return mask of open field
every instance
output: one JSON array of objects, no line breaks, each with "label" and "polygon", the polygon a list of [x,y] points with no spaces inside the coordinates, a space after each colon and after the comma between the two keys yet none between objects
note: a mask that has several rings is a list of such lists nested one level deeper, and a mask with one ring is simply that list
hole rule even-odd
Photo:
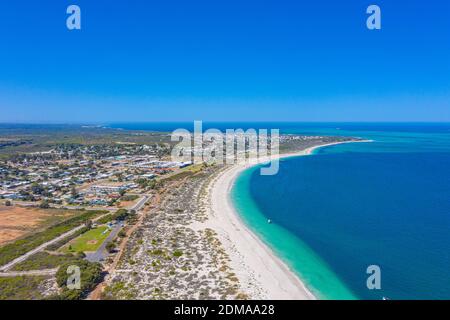
[{"label": "open field", "polygon": [[94,218],[106,212],[103,211],[95,211],[73,210],[77,215],[51,226],[43,231],[35,232],[23,238],[19,239],[0,247],[0,265],[3,265],[21,256],[47,242],[81,225],[86,221]]},{"label": "open field", "polygon": [[120,198],[120,201],[117,206],[120,208],[130,208],[138,202],[139,196],[137,195],[127,195]]},{"label": "open field", "polygon": [[181,169],[163,176],[156,178],[156,181],[162,181],[167,182],[189,177],[199,172],[203,169],[205,165],[203,163],[201,164],[195,164]]},{"label": "open field", "polygon": [[58,223],[80,213],[76,211],[52,209],[27,208],[15,206],[14,207],[0,206],[0,246],[1,246],[37,231],[42,230],[54,224]]},{"label": "open field", "polygon": [[64,252],[70,253],[79,252],[89,252],[96,251],[108,236],[110,232],[109,228],[105,226],[102,226],[95,228],[88,231],[73,240],[61,249]]},{"label": "open field", "polygon": [[119,208],[123,208],[125,209],[130,207],[134,205],[136,201],[121,201],[117,203],[117,207]]}]

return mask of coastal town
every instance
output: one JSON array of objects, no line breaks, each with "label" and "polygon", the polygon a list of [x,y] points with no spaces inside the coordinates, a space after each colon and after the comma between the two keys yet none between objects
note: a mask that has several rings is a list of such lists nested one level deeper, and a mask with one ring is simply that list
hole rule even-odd
[{"label": "coastal town", "polygon": [[[239,253],[215,224],[211,201],[212,186],[221,174],[233,166],[212,161],[175,161],[170,157],[173,146],[166,133],[152,134],[130,132],[128,137],[138,137],[139,141],[123,142],[124,136],[119,140],[107,143],[53,143],[45,150],[26,152],[13,150],[33,142],[33,138],[2,137],[4,154],[0,164],[0,299],[243,299],[272,297],[258,283],[258,275],[252,271],[244,276],[237,264]],[[319,145],[351,141],[357,139],[316,136],[280,135],[280,150],[284,153],[294,153]],[[73,289],[68,281],[68,270],[75,265],[81,272],[81,286]],[[206,142],[203,147],[207,149],[210,145]]]},{"label": "coastal town", "polygon": [[[128,192],[141,192],[153,184],[149,183],[153,178],[170,173],[177,169],[185,167],[192,163],[186,162],[159,161],[158,154],[167,154],[166,150],[151,147],[144,145],[136,147],[104,148],[100,150],[94,147],[64,148],[58,148],[45,153],[18,156],[8,161],[0,168],[1,184],[0,197],[8,200],[32,203],[39,202],[42,207],[51,204],[58,206],[111,206],[123,199],[123,195]],[[113,156],[107,156],[110,154],[118,154]]]}]

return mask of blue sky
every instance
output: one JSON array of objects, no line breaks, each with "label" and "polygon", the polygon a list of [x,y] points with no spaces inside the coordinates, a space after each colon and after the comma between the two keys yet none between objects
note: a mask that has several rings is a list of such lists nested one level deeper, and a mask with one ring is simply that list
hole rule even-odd
[{"label": "blue sky", "polygon": [[[103,0],[17,0],[1,2],[0,8],[0,122],[74,122],[149,121],[190,121],[196,119],[210,121],[266,121],[450,121],[450,2],[446,0],[295,1],[233,0],[126,0],[107,1]],[[372,32],[366,28],[366,7],[371,4],[380,5],[382,12],[382,30]],[[69,31],[66,27],[66,7],[71,4],[78,4],[82,11],[82,31]]]}]

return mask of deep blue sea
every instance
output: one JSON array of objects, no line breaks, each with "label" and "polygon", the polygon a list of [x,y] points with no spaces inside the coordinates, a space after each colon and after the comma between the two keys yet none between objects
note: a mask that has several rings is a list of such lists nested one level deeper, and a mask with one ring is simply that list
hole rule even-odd
[{"label": "deep blue sea", "polygon": [[[366,299],[450,299],[450,124],[375,124],[335,123],[319,124],[283,123],[279,124],[263,123],[254,124],[248,123],[224,124],[212,123],[204,126],[222,129],[240,127],[280,128],[283,133],[294,133],[355,136],[375,140],[370,143],[353,143],[321,148],[314,155],[282,159],[279,174],[272,176],[260,176],[257,166],[246,171],[236,180],[231,196],[244,221],[302,278],[315,294],[321,298]],[[370,265],[378,265],[381,271],[381,290],[369,290],[366,285],[367,274],[365,269]],[[167,132],[173,129],[166,123]],[[269,217],[274,223],[267,224]],[[158,130],[149,128],[138,127],[147,130]],[[124,129],[133,129],[122,124]]]}]

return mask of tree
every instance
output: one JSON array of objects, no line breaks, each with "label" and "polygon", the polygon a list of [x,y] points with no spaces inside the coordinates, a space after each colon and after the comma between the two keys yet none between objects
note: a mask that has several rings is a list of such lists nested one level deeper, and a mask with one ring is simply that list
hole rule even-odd
[{"label": "tree", "polygon": [[109,254],[110,253],[114,252],[116,246],[115,245],[113,242],[109,242],[105,245],[107,246],[105,247]]},{"label": "tree", "polygon": [[50,206],[48,200],[43,200],[39,206],[41,209],[46,209],[50,208]]},{"label": "tree", "polygon": [[126,209],[119,209],[113,216],[113,220],[123,221],[124,220],[128,217],[129,213]]},{"label": "tree", "polygon": [[115,173],[115,175],[118,181],[121,182],[123,181],[123,174],[121,173]]},{"label": "tree", "polygon": [[141,188],[145,188],[147,186],[148,182],[148,180],[144,178],[140,178],[136,180],[136,182],[140,187]]},{"label": "tree", "polygon": [[78,197],[78,193],[75,187],[73,186],[72,185],[71,191],[71,195],[73,198],[77,198]]},{"label": "tree", "polygon": [[32,184],[31,189],[32,193],[37,194],[42,194],[45,190],[42,186],[35,182],[35,183]]},{"label": "tree", "polygon": [[85,223],[85,227],[89,230],[92,228],[93,222],[91,220],[87,220]]},{"label": "tree", "polygon": [[12,202],[9,200],[8,199],[5,203],[5,206],[12,206]]},{"label": "tree", "polygon": [[[59,286],[62,290],[59,298],[64,299],[70,300],[75,299],[81,299],[87,296],[88,293],[101,281],[103,276],[102,271],[102,265],[98,263],[94,263],[84,260],[80,260],[76,262],[69,262],[61,265],[56,274],[56,281]],[[68,268],[73,265],[77,265],[80,269],[80,279],[81,289],[67,289],[67,280],[71,275],[67,273]]]}]

